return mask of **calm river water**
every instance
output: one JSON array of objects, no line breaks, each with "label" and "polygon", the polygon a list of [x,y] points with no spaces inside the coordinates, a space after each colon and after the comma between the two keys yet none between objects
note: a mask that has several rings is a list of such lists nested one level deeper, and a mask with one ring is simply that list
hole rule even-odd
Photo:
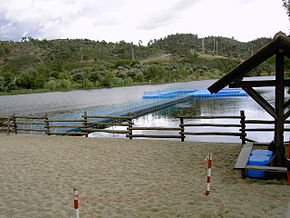
[{"label": "calm river water", "polygon": [[[196,81],[190,82],[155,85],[147,85],[124,87],[101,89],[46,93],[6,96],[0,96],[0,116],[8,116],[14,113],[18,115],[34,115],[46,113],[51,117],[68,118],[78,116],[85,111],[94,111],[95,115],[99,111],[112,110],[112,104],[116,107],[131,102],[141,101],[144,92],[161,90],[178,89],[207,89],[216,80],[205,80],[203,81]],[[138,118],[134,122],[136,126],[144,126],[178,127],[179,123],[179,119],[173,118],[177,115],[183,114],[196,116],[203,115],[239,115],[240,110],[244,110],[248,119],[271,119],[271,117],[255,102],[249,97],[227,97],[229,98],[198,99],[194,99]],[[185,138],[186,140],[197,141],[241,142],[237,137],[213,136],[193,136]],[[267,142],[273,140],[273,134],[268,132],[258,132],[254,133],[249,133],[247,137],[257,141]],[[272,105],[274,102],[274,90],[270,88],[259,88],[258,90]],[[221,131],[213,127],[198,127],[189,131]],[[97,133],[90,136],[101,137],[112,137],[112,135]],[[220,123],[221,122],[226,123],[233,122],[228,120],[211,120],[210,122]],[[237,128],[222,129],[222,131],[232,132],[236,132]],[[289,135],[285,133],[285,140],[288,140]],[[258,79],[267,79],[270,77],[259,77]],[[168,132],[164,132],[164,134],[173,134]],[[114,137],[122,137],[115,134]],[[209,122],[210,120],[200,122]]]}]

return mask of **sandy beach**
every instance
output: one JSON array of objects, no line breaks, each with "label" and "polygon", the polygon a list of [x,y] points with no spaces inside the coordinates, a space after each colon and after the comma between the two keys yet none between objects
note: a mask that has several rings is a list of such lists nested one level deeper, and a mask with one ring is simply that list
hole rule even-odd
[{"label": "sandy beach", "polygon": [[[7,218],[38,217],[75,217],[75,212],[73,206],[73,188],[77,188],[80,198],[80,217],[149,217],[155,218],[178,217],[284,217],[290,195],[290,188],[279,181],[273,180],[241,179],[240,172],[231,170],[241,148],[241,144],[207,143],[148,140],[135,140],[111,138],[91,138],[56,136],[7,135],[0,135],[0,185],[1,189],[0,208],[0,217]],[[203,160],[210,151],[214,156],[211,181],[211,191],[209,196],[205,196],[207,167],[207,163]]]}]

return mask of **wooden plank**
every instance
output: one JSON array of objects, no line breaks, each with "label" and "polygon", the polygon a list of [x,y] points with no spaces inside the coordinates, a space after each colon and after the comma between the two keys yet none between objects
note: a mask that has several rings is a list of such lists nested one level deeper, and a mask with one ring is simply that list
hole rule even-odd
[{"label": "wooden plank", "polygon": [[134,118],[130,116],[124,117],[126,116],[122,117],[124,116],[82,116],[85,118],[103,118],[114,119],[129,120],[133,119]]},{"label": "wooden plank", "polygon": [[[241,81],[237,83],[230,84],[229,87],[230,88],[239,88],[243,86],[244,87],[267,87],[276,86],[276,80],[262,80],[258,81]],[[290,80],[284,80],[284,86],[290,86]],[[289,106],[289,103],[288,104]]]},{"label": "wooden plank", "polygon": [[47,120],[47,122],[85,122],[85,120]]},{"label": "wooden plank", "polygon": [[241,116],[178,116],[176,117],[174,118],[192,119],[241,119]]},{"label": "wooden plank", "polygon": [[[246,120],[244,121],[248,124],[275,124],[275,121],[273,120]],[[290,124],[290,121],[289,120],[285,120],[284,124],[285,123],[286,124]]]},{"label": "wooden plank", "polygon": [[184,135],[220,135],[235,136],[242,136],[242,133],[225,132],[224,132],[184,132]]},{"label": "wooden plank", "polygon": [[33,123],[35,122],[16,122],[17,125],[46,125],[46,123],[44,122],[40,123],[42,122]]},{"label": "wooden plank", "polygon": [[0,129],[0,132],[5,132],[5,133],[9,130],[5,129]]},{"label": "wooden plank", "polygon": [[[276,129],[274,128],[256,128],[252,129],[248,128],[250,129],[241,129],[239,130],[252,131],[273,131]],[[290,128],[286,128],[285,127],[284,132],[286,132],[290,131]]]},{"label": "wooden plank", "polygon": [[129,126],[129,124],[127,123],[107,123],[93,122],[88,122],[85,124],[89,125],[93,125],[108,126]]},{"label": "wooden plank", "polygon": [[272,121],[268,120],[245,120],[245,123],[250,124],[275,124],[275,121],[271,120]]},{"label": "wooden plank", "polygon": [[257,81],[241,81],[237,83],[230,84],[229,87],[230,88],[238,88],[242,86],[245,87],[269,87],[274,86],[276,85],[276,81],[274,80],[261,80]]},{"label": "wooden plank", "polygon": [[286,173],[287,172],[287,168],[286,167],[282,167],[266,166],[262,166],[250,165],[246,165],[245,169],[250,170],[257,170],[264,171],[273,172],[277,172]]},{"label": "wooden plank", "polygon": [[82,129],[82,131],[87,132],[102,132],[106,133],[121,134],[126,134],[130,133],[130,131],[120,130],[116,130],[100,129]]},{"label": "wooden plank", "polygon": [[85,126],[59,126],[56,125],[52,126],[47,126],[47,128],[85,128]]},{"label": "wooden plank", "polygon": [[87,133],[81,132],[49,132],[46,134],[51,135],[87,135]]},{"label": "wooden plank", "polygon": [[36,119],[47,119],[47,117],[36,117],[26,116],[28,117],[24,116],[12,116],[13,118],[22,119],[33,119],[31,120]]},{"label": "wooden plank", "polygon": [[246,142],[248,143],[244,144],[240,152],[233,169],[245,169],[246,165],[247,165],[250,154],[252,150],[253,144],[252,142]]},{"label": "wooden plank", "polygon": [[182,136],[179,136],[175,135],[177,136],[171,135],[152,135],[138,134],[134,134],[132,135],[127,135],[127,137],[134,137],[132,138],[137,137],[152,138],[182,138]]},{"label": "wooden plank", "polygon": [[220,124],[204,123],[195,124],[197,123],[193,124],[180,124],[180,126],[187,127],[193,127],[202,126],[206,126],[221,127],[241,127],[241,124]]},{"label": "wooden plank", "polygon": [[180,128],[170,128],[154,127],[131,127],[133,128],[128,128],[128,130],[153,130],[168,131],[179,131],[182,129]]},{"label": "wooden plank", "polygon": [[251,128],[248,128],[244,129],[239,129],[242,131],[274,131],[274,128],[255,128],[249,129]]},{"label": "wooden plank", "polygon": [[26,129],[22,128],[24,129],[18,128],[17,127],[16,131],[30,131],[41,132],[45,132],[48,130],[38,129]]}]

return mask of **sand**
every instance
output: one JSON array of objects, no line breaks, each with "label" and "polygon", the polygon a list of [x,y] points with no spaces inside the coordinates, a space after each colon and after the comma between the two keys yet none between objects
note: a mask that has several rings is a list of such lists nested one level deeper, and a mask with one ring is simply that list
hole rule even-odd
[{"label": "sand", "polygon": [[[29,217],[75,217],[74,213],[72,189],[77,188],[81,197],[96,199],[96,200],[80,199],[80,217],[154,217],[158,218],[175,217],[284,217],[290,194],[290,187],[275,180],[268,181],[253,179],[241,179],[239,172],[231,170],[241,148],[240,144],[206,143],[145,140],[136,140],[109,138],[91,138],[56,136],[7,135],[0,135],[0,194],[0,217],[16,218]],[[213,160],[211,191],[209,196],[205,196],[207,165],[204,159],[209,152],[213,152],[214,162]],[[112,200],[114,201],[95,201],[97,200]]]}]

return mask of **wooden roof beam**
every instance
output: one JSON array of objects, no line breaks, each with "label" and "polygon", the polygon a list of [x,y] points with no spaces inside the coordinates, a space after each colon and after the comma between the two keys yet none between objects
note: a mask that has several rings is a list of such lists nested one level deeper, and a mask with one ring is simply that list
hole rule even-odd
[{"label": "wooden roof beam", "polygon": [[233,69],[223,77],[219,80],[210,86],[208,89],[211,93],[216,93],[228,85],[233,81],[238,78],[242,78],[245,74],[269,58],[274,55],[279,48],[281,44],[282,39],[286,37],[278,37],[278,38],[274,40],[260,49],[259,51],[244,61],[239,65]]}]

